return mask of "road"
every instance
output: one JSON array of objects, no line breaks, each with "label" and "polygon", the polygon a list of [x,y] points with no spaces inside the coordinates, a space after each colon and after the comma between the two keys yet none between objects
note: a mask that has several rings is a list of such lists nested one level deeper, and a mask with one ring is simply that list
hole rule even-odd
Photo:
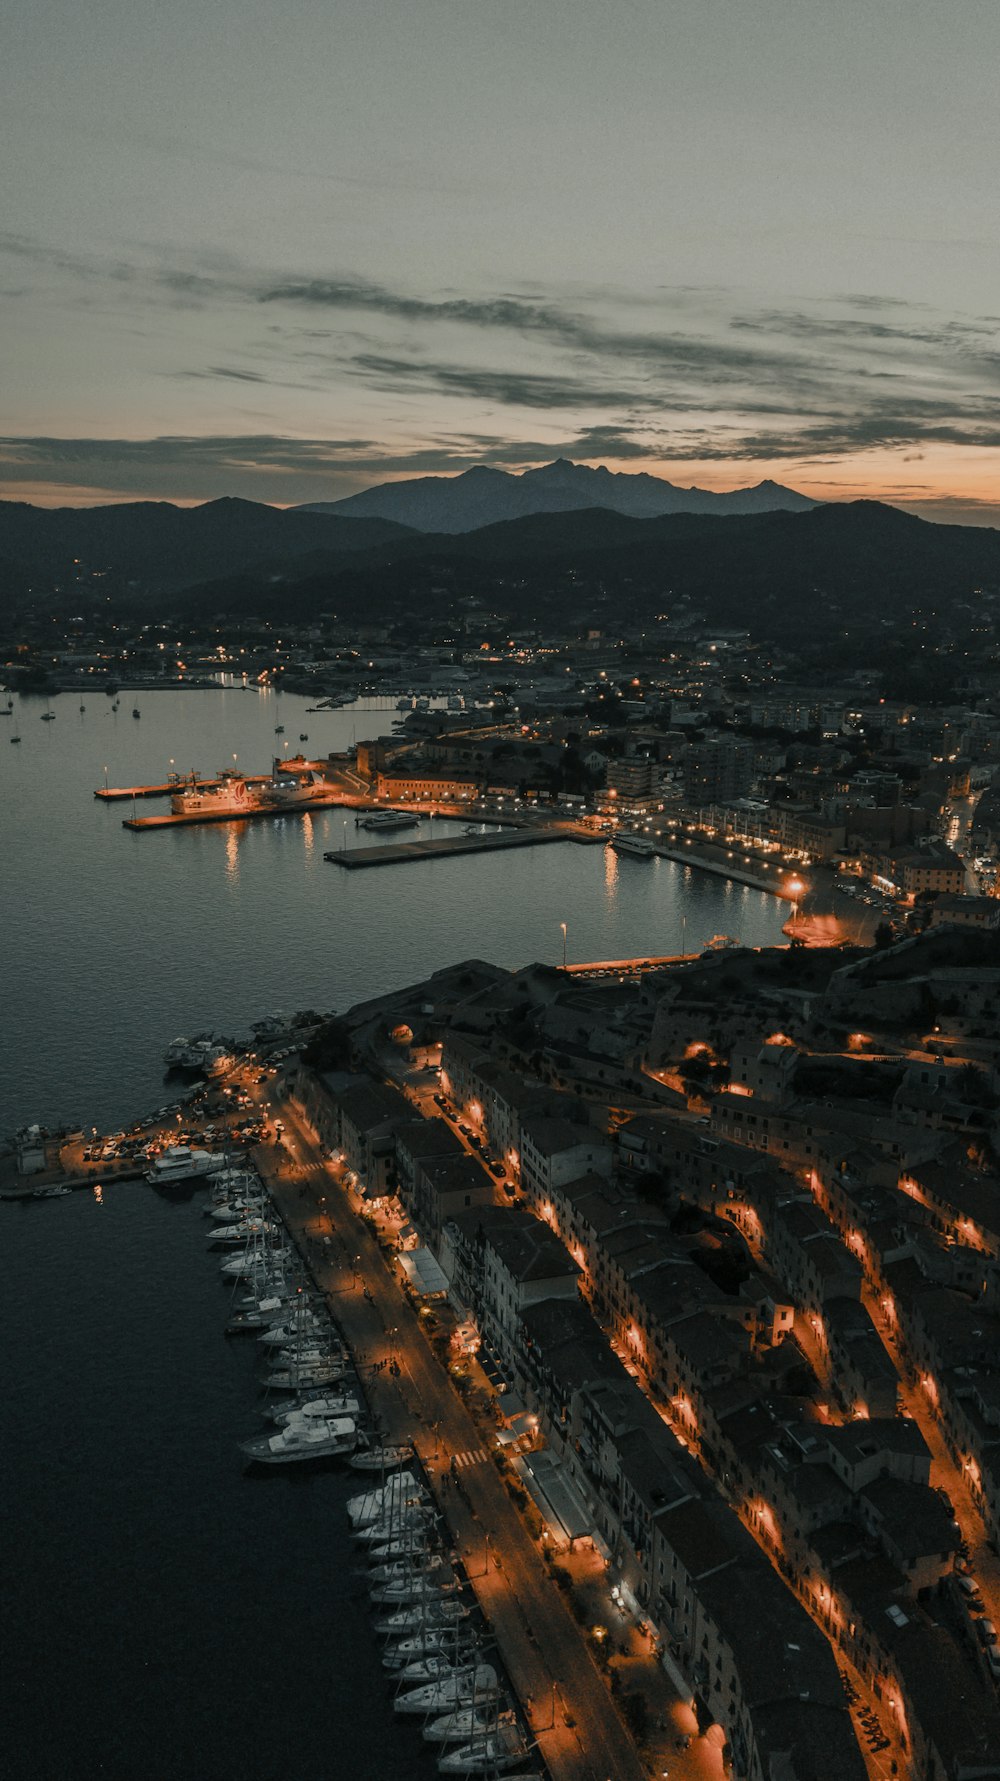
[{"label": "road", "polygon": [[[372,1410],[389,1439],[413,1438],[516,1692],[528,1709],[533,1732],[554,1781],[638,1781],[647,1774],[621,1723],[582,1634],[552,1580],[486,1449],[484,1436],[425,1337],[411,1307],[367,1223],[356,1212],[326,1164],[296,1102],[284,1102],[287,1157],[277,1174],[280,1152],[261,1152],[260,1166],[291,1232],[310,1255],[314,1275],[329,1298],[347,1343],[361,1363]],[[369,1378],[367,1370],[377,1361],[395,1358],[402,1370],[398,1381],[385,1371]],[[452,1456],[470,1456],[454,1484],[448,1476]],[[318,1235],[330,1231],[332,1259],[322,1259]]]}]

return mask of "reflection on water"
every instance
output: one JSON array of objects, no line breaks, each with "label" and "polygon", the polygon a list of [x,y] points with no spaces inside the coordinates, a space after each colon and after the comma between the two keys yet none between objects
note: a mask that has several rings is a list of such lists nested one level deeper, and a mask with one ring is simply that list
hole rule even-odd
[{"label": "reflection on water", "polygon": [[[281,819],[131,834],[120,827],[131,806],[94,800],[107,763],[110,784],[161,783],[180,757],[209,774],[236,759],[246,771],[266,771],[276,751],[276,709],[291,732],[309,727],[316,757],[387,730],[388,712],[304,712],[305,700],[256,688],[253,692],[165,692],[143,696],[143,721],[117,727],[106,700],[90,699],[78,725],[75,695],[52,701],[60,721],[32,726],[32,746],[0,754],[0,788],[7,844],[0,850],[0,928],[6,945],[5,1019],[0,1025],[0,1133],[31,1119],[77,1118],[106,1125],[164,1100],[161,1053],[174,1034],[210,1028],[236,1033],[264,1014],[308,1005],[341,1009],[469,955],[514,968],[536,959],[559,964],[565,921],[574,960],[664,955],[701,949],[719,932],[763,944],[779,940],[786,908],[768,896],[668,861],[620,861],[609,846],[554,845],[351,872],[324,860],[325,852],[456,832],[453,824],[436,821],[400,835],[372,836],[335,808]],[[25,720],[40,702],[20,700]]]}]

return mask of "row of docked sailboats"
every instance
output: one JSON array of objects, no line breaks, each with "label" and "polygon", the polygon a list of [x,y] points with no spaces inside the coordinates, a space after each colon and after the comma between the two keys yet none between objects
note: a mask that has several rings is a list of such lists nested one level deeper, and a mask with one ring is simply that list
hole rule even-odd
[{"label": "row of docked sailboats", "polygon": [[522,1770],[531,1753],[528,1740],[494,1666],[485,1660],[481,1634],[476,1630],[455,1555],[442,1552],[438,1521],[424,1484],[412,1470],[395,1470],[379,1485],[351,1498],[346,1507],[355,1538],[367,1548],[369,1590],[376,1615],[375,1630],[385,1641],[383,1663],[395,1686],[394,1711],[423,1719],[422,1738],[441,1749],[436,1766],[442,1775],[494,1778],[508,1775],[521,1781],[539,1781]]}]

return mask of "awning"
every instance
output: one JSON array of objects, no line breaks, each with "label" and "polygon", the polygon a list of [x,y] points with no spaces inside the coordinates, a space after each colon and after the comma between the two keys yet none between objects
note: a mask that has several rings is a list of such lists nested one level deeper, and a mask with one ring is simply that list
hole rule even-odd
[{"label": "awning", "polygon": [[424,1296],[434,1296],[446,1294],[448,1290],[448,1279],[430,1250],[423,1246],[409,1251],[401,1252],[398,1258],[411,1284],[417,1292]]},{"label": "awning", "polygon": [[593,1532],[593,1523],[570,1480],[566,1478],[559,1464],[544,1449],[516,1457],[513,1462],[515,1469],[550,1528],[556,1535],[569,1541]]}]

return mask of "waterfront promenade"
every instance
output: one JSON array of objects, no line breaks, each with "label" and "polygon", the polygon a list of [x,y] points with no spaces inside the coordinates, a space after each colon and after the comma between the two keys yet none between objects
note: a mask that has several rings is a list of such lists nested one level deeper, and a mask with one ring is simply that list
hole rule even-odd
[{"label": "waterfront promenade", "polygon": [[[428,1343],[368,1224],[357,1214],[323,1162],[320,1150],[293,1100],[285,1102],[283,1111],[295,1161],[278,1172],[275,1152],[258,1153],[260,1167],[282,1215],[304,1253],[361,1368],[370,1405],[388,1439],[413,1438],[512,1683],[553,1781],[640,1781],[646,1774],[585,1643],[490,1458],[485,1453],[482,1433]],[[483,1458],[459,1471],[461,1490],[448,1478],[452,1456],[483,1453]],[[395,1358],[401,1370],[397,1380],[386,1370],[372,1377],[372,1364]],[[318,1238],[330,1234],[329,1256]]]}]

